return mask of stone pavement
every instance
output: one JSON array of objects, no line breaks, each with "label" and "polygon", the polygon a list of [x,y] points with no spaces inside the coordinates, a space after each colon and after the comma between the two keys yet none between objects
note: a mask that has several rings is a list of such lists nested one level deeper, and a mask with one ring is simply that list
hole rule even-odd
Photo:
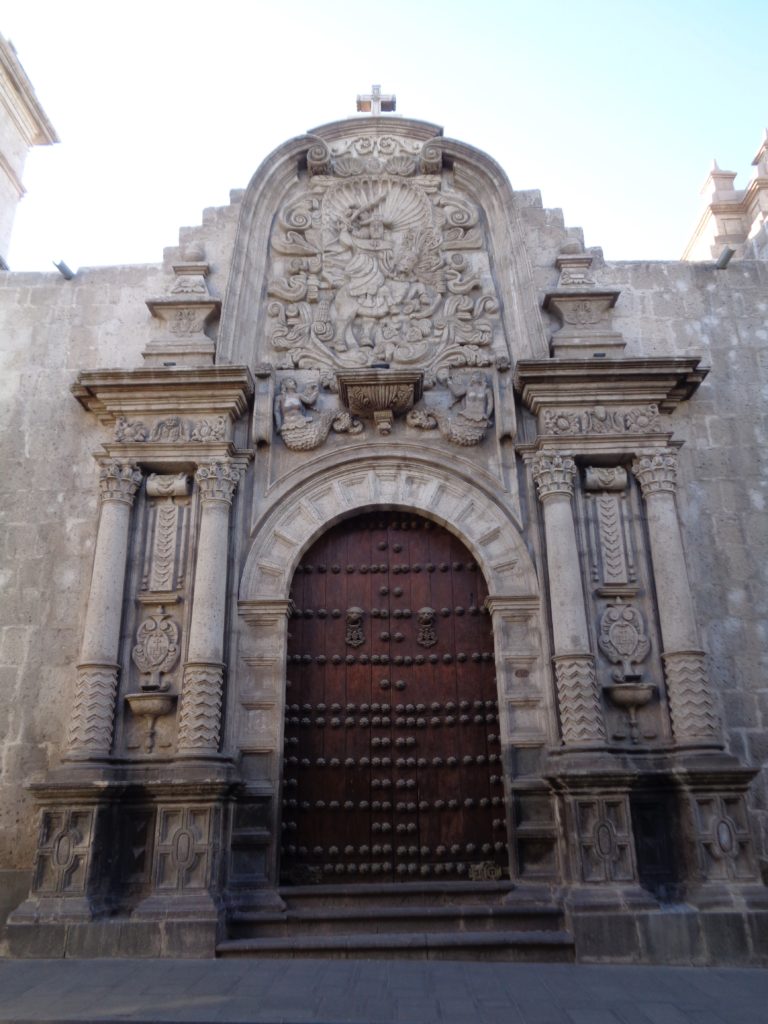
[{"label": "stone pavement", "polygon": [[242,960],[225,961],[157,960],[0,960],[0,1022],[80,1021],[85,1022],[125,1021],[256,1022],[260,1024],[766,1024],[768,1020],[768,969],[602,966],[422,961]]}]

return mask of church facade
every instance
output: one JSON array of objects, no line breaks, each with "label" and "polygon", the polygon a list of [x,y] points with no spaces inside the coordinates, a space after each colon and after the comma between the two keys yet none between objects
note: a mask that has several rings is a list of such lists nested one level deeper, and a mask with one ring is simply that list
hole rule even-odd
[{"label": "church facade", "polygon": [[371,115],[322,126],[274,151],[228,207],[208,211],[158,266],[88,269],[74,276],[3,274],[0,286],[8,362],[4,486],[8,561],[4,631],[2,860],[13,898],[4,938],[12,955],[406,955],[761,963],[768,953],[766,747],[768,699],[760,664],[765,616],[764,405],[768,264],[758,242],[744,237],[732,263],[608,263],[533,192],[515,192],[493,159],[422,121]]}]

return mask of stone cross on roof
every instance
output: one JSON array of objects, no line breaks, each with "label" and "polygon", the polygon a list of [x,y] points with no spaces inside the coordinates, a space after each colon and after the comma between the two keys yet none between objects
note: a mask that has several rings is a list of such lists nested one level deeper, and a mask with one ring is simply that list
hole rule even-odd
[{"label": "stone cross on roof", "polygon": [[379,116],[383,112],[390,112],[396,110],[396,97],[394,94],[390,95],[382,95],[380,85],[374,83],[371,94],[357,95],[357,111],[369,113],[375,116]]}]

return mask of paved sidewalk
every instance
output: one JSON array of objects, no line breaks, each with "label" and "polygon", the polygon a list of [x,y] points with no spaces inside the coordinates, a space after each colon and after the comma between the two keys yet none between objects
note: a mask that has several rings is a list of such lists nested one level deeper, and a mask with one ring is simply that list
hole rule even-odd
[{"label": "paved sidewalk", "polygon": [[286,960],[179,961],[115,960],[0,960],[0,1021],[132,1021],[257,1022],[261,1024],[768,1024],[768,969],[495,964],[457,962]]}]

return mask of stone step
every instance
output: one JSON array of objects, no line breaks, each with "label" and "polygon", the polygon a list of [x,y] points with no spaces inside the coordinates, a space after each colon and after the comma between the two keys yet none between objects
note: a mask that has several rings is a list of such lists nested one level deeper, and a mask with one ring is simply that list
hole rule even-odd
[{"label": "stone step", "polygon": [[535,962],[571,962],[574,958],[573,938],[566,931],[430,932],[422,931],[403,933],[380,932],[349,935],[300,935],[296,936],[232,939],[219,943],[216,950],[218,957],[255,957],[395,959],[430,959]]},{"label": "stone step", "polygon": [[304,907],[326,903],[335,907],[365,904],[369,906],[417,905],[421,906],[463,904],[502,905],[506,897],[516,890],[510,882],[447,882],[406,882],[341,884],[335,885],[284,886],[279,889],[280,896],[289,908]]},{"label": "stone step", "polygon": [[326,934],[394,933],[439,932],[450,930],[460,933],[506,931],[547,933],[560,930],[564,927],[561,909],[552,905],[526,908],[471,904],[427,905],[412,902],[407,905],[379,906],[361,902],[358,906],[311,905],[289,907],[285,913],[236,912],[229,917],[229,936],[234,939],[256,937]]}]

